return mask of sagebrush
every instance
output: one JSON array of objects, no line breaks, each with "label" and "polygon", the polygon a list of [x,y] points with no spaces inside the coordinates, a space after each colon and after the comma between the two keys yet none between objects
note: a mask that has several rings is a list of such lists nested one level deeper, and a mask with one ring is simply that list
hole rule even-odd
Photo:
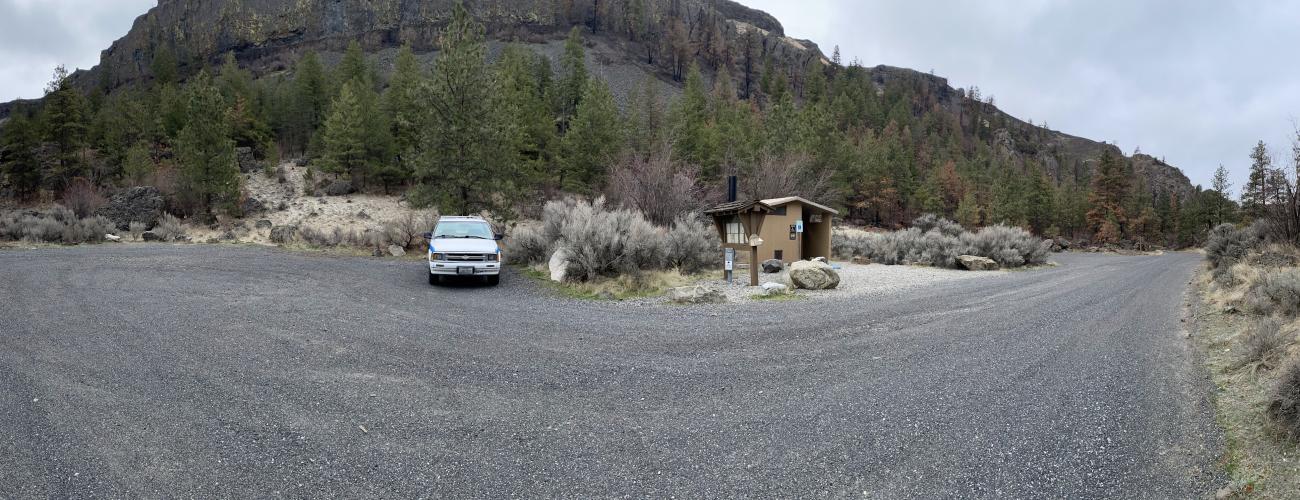
[{"label": "sagebrush", "polygon": [[1255,312],[1266,315],[1279,315],[1289,317],[1295,317],[1300,311],[1300,270],[1293,268],[1278,270],[1272,270],[1263,272],[1246,293],[1245,300],[1248,307]]},{"label": "sagebrush", "polygon": [[15,241],[24,241],[36,243],[56,243],[69,244],[96,243],[104,241],[106,235],[115,232],[114,223],[101,216],[79,217],[71,210],[59,204],[45,211],[16,211],[0,216],[0,240]]},{"label": "sagebrush", "polygon": [[1049,254],[1050,242],[1034,236],[1024,229],[1000,225],[989,226],[972,233],[953,221],[929,215],[916,219],[913,227],[899,231],[880,233],[851,233],[837,230],[832,237],[832,253],[841,258],[865,257],[879,263],[888,265],[917,264],[948,268],[959,268],[958,257],[964,255],[987,257],[999,263],[1003,267],[1016,267],[1045,264]]},{"label": "sagebrush", "polygon": [[1289,336],[1283,331],[1281,322],[1273,317],[1256,319],[1242,334],[1242,342],[1241,357],[1238,363],[1239,367],[1255,364],[1268,365],[1290,342]]},{"label": "sagebrush", "polygon": [[562,251],[567,263],[566,278],[575,281],[590,281],[601,277],[636,276],[646,271],[678,268],[685,272],[696,272],[720,256],[717,235],[701,221],[690,216],[679,216],[670,228],[655,226],[638,210],[609,207],[602,197],[590,202],[569,198],[549,202],[544,206],[541,224],[535,227],[520,227],[507,241],[506,255],[513,262],[527,264],[547,263],[555,252]]},{"label": "sagebrush", "polygon": [[1282,436],[1291,441],[1300,441],[1300,359],[1289,365],[1284,371],[1277,383],[1270,398],[1266,414],[1275,425]]}]

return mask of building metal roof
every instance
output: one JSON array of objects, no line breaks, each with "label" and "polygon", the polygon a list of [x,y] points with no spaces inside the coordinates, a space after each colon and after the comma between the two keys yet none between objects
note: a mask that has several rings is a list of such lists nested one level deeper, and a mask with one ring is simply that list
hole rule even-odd
[{"label": "building metal roof", "polygon": [[776,207],[797,201],[815,208],[829,213],[833,215],[838,215],[838,211],[829,207],[808,200],[798,196],[788,196],[790,197],[774,198],[772,199],[760,200],[765,204],[772,207]]},{"label": "building metal roof", "polygon": [[739,201],[724,203],[703,211],[707,215],[719,215],[733,213],[740,213],[753,211],[766,212],[772,212],[772,207],[761,201],[757,200],[747,200],[743,201]]}]

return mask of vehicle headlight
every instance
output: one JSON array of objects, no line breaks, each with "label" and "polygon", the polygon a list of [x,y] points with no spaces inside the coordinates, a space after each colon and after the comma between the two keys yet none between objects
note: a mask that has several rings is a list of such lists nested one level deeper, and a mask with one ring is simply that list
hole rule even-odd
[{"label": "vehicle headlight", "polygon": [[489,254],[485,257],[485,261],[491,262],[495,262],[499,261],[499,254]]},{"label": "vehicle headlight", "polygon": [[445,254],[439,253],[431,253],[430,256],[430,260],[435,261],[440,261],[445,260]]}]

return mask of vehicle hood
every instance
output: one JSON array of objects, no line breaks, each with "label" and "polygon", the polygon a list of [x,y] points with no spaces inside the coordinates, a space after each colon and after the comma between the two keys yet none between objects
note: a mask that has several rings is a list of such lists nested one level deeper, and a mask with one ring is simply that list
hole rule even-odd
[{"label": "vehicle hood", "polygon": [[498,246],[495,240],[474,239],[446,238],[432,240],[431,245],[433,251],[441,253],[482,253],[487,254],[498,252]]}]

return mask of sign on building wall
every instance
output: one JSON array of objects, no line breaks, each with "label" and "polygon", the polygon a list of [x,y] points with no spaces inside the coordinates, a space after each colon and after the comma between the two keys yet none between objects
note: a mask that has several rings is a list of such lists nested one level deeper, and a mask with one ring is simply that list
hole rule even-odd
[{"label": "sign on building wall", "polygon": [[803,233],[804,231],[804,224],[803,220],[797,220],[795,226],[797,234],[798,233]]}]

